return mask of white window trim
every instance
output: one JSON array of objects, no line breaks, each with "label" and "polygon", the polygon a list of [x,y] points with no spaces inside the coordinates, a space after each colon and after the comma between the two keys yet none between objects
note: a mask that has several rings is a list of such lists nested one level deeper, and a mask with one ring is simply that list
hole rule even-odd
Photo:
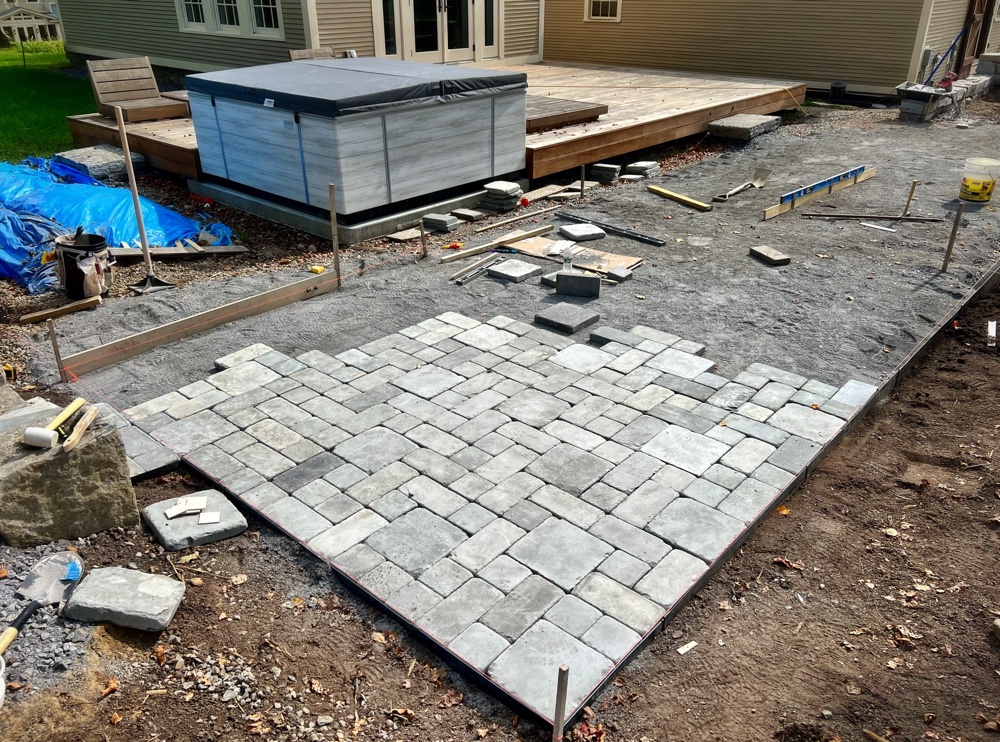
[{"label": "white window trim", "polygon": [[620,23],[622,14],[622,5],[625,0],[616,0],[617,15],[614,17],[593,17],[591,14],[592,4],[593,0],[584,0],[584,22],[611,23]]},{"label": "white window trim", "polygon": [[239,27],[220,25],[216,0],[201,0],[205,19],[205,24],[188,24],[184,6],[184,0],[175,0],[179,31],[183,33],[202,34],[235,37],[257,38],[269,40],[284,41],[285,37],[282,8],[282,0],[276,0],[280,29],[256,28],[252,0],[236,0],[240,23]]}]

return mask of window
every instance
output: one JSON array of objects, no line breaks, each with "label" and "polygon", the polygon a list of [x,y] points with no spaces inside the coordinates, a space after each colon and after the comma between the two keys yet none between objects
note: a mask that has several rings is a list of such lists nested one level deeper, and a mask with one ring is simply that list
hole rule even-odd
[{"label": "window", "polygon": [[585,0],[586,4],[586,14],[585,19],[595,21],[621,21],[621,0]]},{"label": "window", "polygon": [[275,30],[280,28],[279,11],[278,12],[277,0],[252,0],[255,29],[259,31],[263,29]]},{"label": "window", "polygon": [[385,55],[390,56],[397,54],[397,39],[395,15],[395,0],[382,0],[382,12]]},{"label": "window", "polygon": [[281,0],[175,0],[180,30],[184,31],[213,34],[237,35],[281,40],[285,39],[282,22]]}]

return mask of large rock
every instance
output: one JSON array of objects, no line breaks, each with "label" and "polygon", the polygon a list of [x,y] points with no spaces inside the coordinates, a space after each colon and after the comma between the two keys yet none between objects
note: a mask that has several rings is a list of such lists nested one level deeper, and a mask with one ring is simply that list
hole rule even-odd
[{"label": "large rock", "polygon": [[[83,172],[93,178],[103,180],[113,177],[120,178],[125,178],[127,173],[123,151],[119,148],[109,144],[102,144],[58,153],[52,157],[55,162],[67,165]],[[144,163],[144,157],[134,151],[131,155],[134,167],[141,167]]]},{"label": "large rock", "polygon": [[52,449],[40,449],[26,446],[18,441],[27,426],[45,426],[58,414],[56,410],[39,409],[33,414],[18,414],[17,425],[4,426],[0,418],[0,535],[15,547],[29,547],[61,539],[75,539],[120,526],[131,527],[140,522],[122,440],[117,429],[99,419],[92,424],[77,447],[67,455],[60,446]]},{"label": "large rock", "polygon": [[65,607],[65,614],[74,620],[89,622],[109,622],[120,626],[147,631],[161,631],[169,625],[185,594],[185,584],[169,577],[116,567],[93,569],[74,591]]}]

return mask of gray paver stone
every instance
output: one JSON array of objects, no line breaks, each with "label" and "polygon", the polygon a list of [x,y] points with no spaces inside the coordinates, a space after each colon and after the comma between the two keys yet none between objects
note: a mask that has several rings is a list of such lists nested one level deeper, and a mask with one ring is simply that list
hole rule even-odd
[{"label": "gray paver stone", "polygon": [[697,478],[681,492],[685,496],[695,500],[711,507],[717,507],[729,494],[729,490],[704,478]]},{"label": "gray paver stone", "polygon": [[209,445],[185,455],[185,461],[212,479],[217,481],[244,468],[244,464],[237,460],[214,445]]},{"label": "gray paver stone", "polygon": [[[328,519],[331,523],[336,524],[341,522],[362,509],[361,505],[346,495],[338,492],[316,505],[311,505],[319,514]],[[329,485],[321,479],[306,487]],[[301,499],[297,491],[295,495],[297,499]]]},{"label": "gray paver stone", "polygon": [[263,444],[275,450],[280,451],[286,447],[303,440],[302,436],[281,423],[271,419],[264,419],[247,427],[245,432]]},{"label": "gray paver stone", "polygon": [[[493,351],[515,339],[516,334],[487,325],[480,325],[472,329],[467,330],[455,336],[456,341],[485,352]],[[539,268],[537,276],[542,272]]]},{"label": "gray paver stone", "polygon": [[502,452],[491,460],[477,469],[476,473],[482,477],[494,483],[501,483],[518,473],[538,458],[537,454],[524,447],[516,445]]},{"label": "gray paver stone", "polygon": [[606,460],[568,444],[559,444],[529,465],[527,472],[571,494],[580,495],[609,472],[613,465]]},{"label": "gray paver stone", "polygon": [[588,308],[565,302],[561,302],[548,307],[535,315],[535,322],[569,334],[575,333],[598,322],[600,318],[600,314]]},{"label": "gray paver stone", "polygon": [[755,392],[754,388],[742,385],[734,382],[730,382],[724,386],[707,400],[709,404],[732,411],[738,409],[741,405],[749,400],[754,396]]},{"label": "gray paver stone", "polygon": [[811,408],[793,404],[789,404],[777,411],[768,421],[768,425],[798,436],[820,443],[825,443],[834,437],[844,425],[844,421],[839,418]]},{"label": "gray paver stone", "polygon": [[502,514],[505,519],[526,530],[531,530],[539,525],[552,515],[549,511],[527,500],[523,500],[514,505]]},{"label": "gray paver stone", "polygon": [[594,606],[606,614],[615,618],[643,636],[654,628],[661,619],[664,612],[661,607],[603,574],[595,572],[587,576],[572,593]]},{"label": "gray paver stone", "polygon": [[509,642],[495,632],[480,623],[474,623],[465,630],[449,645],[449,649],[475,668],[485,671],[492,662],[505,650],[509,647]]},{"label": "gray paver stone", "polygon": [[571,406],[565,402],[554,398],[545,393],[529,389],[517,394],[499,405],[497,409],[502,413],[525,424],[539,428],[554,420],[567,411]]},{"label": "gray paver stone", "polygon": [[448,517],[467,504],[465,499],[444,487],[428,477],[418,476],[401,485],[398,490],[423,507],[443,517]]},{"label": "gray paver stone", "polygon": [[796,473],[802,469],[815,458],[822,448],[819,443],[797,436],[792,436],[779,446],[777,450],[769,456],[768,462],[792,473]]},{"label": "gray paver stone", "polygon": [[[261,510],[267,506],[286,496],[284,492],[269,482],[263,482],[249,488],[239,495],[240,499],[249,506],[257,510]],[[223,480],[224,485],[228,480]]]},{"label": "gray paver stone", "polygon": [[580,344],[575,344],[558,352],[550,358],[551,362],[582,374],[591,374],[602,368],[615,357],[591,346]]},{"label": "gray paver stone", "polygon": [[278,486],[290,493],[295,491],[315,480],[323,477],[343,464],[343,460],[337,456],[328,452],[323,452],[292,468],[276,476],[273,481]]},{"label": "gray paver stone", "polygon": [[498,516],[476,503],[467,503],[458,510],[448,517],[450,521],[461,528],[468,533],[473,534],[477,532],[494,520]]},{"label": "gray paver stone", "polygon": [[431,365],[427,365],[409,372],[395,379],[391,383],[403,390],[425,399],[433,398],[463,381],[463,377],[448,370]]},{"label": "gray paver stone", "polygon": [[639,642],[641,638],[639,634],[614,619],[607,616],[603,616],[583,635],[582,640],[589,646],[597,650],[617,663],[623,659]]},{"label": "gray paver stone", "polygon": [[550,608],[564,595],[562,590],[538,575],[532,575],[524,580],[506,596],[481,617],[480,621],[509,641],[514,641],[536,622]]},{"label": "gray paver stone", "polygon": [[515,421],[501,426],[496,432],[539,454],[543,454],[559,443],[559,441],[543,432],[521,422]]},{"label": "gray paver stone", "polygon": [[672,348],[668,348],[646,363],[649,367],[690,380],[711,369],[716,365],[713,361],[676,350]]},{"label": "gray paver stone", "polygon": [[216,512],[220,514],[220,522],[213,524],[198,525],[198,514],[182,516],[171,519],[167,518],[165,511],[177,504],[178,498],[153,503],[142,510],[143,518],[166,550],[173,551],[214,542],[233,537],[243,532],[248,527],[244,517],[225,495],[215,489],[196,492],[191,496],[202,496],[207,498],[206,511]]},{"label": "gray paver stone", "polygon": [[689,498],[679,498],[662,511],[648,526],[648,530],[662,538],[673,546],[684,550],[708,562],[712,562],[722,554],[745,530],[743,522]]},{"label": "gray paver stone", "polygon": [[802,387],[808,380],[803,376],[761,363],[754,363],[747,367],[746,372],[752,374],[756,375],[791,386],[797,389]]},{"label": "gray paver stone", "polygon": [[648,574],[638,582],[635,589],[668,610],[672,606],[706,573],[708,568],[705,562],[681,550],[674,550]]},{"label": "gray paver stone", "polygon": [[642,528],[672,502],[678,497],[678,493],[666,485],[656,481],[648,481],[627,496],[623,502],[612,511],[612,515],[638,528]]},{"label": "gray paver stone", "polygon": [[214,364],[216,368],[223,370],[254,359],[271,351],[274,349],[264,344],[258,343],[246,347],[215,360]]},{"label": "gray paver stone", "polygon": [[770,455],[775,452],[776,448],[769,444],[752,438],[748,438],[735,445],[732,449],[721,458],[720,463],[746,475],[751,473],[767,460]]},{"label": "gray paver stone", "polygon": [[650,570],[650,565],[624,551],[616,551],[598,567],[598,571],[627,587],[633,587],[638,580]]},{"label": "gray paver stone", "polygon": [[208,377],[207,381],[220,390],[234,397],[270,383],[280,378],[279,374],[255,361],[248,361],[231,367]]},{"label": "gray paver stone", "polygon": [[422,508],[418,508],[405,514],[369,538],[367,542],[370,546],[404,569],[412,574],[417,575],[445,556],[466,539],[464,532],[440,517]]},{"label": "gray paver stone", "polygon": [[449,558],[445,558],[438,561],[420,575],[419,580],[441,595],[447,597],[474,576],[471,572]]},{"label": "gray paver stone", "polygon": [[113,567],[91,569],[73,592],[65,607],[65,614],[74,620],[94,623],[107,621],[120,626],[146,631],[161,631],[167,628],[182,600],[185,592],[184,583],[162,575],[149,574],[135,570]]},{"label": "gray paver stone", "polygon": [[726,426],[744,435],[762,440],[775,446],[779,446],[787,440],[790,434],[773,426],[738,415],[730,415],[724,421]]},{"label": "gray paver stone", "polygon": [[610,512],[622,502],[625,498],[626,494],[609,486],[602,481],[594,485],[581,495],[581,499],[599,508],[605,512]]},{"label": "gray paver stone", "polygon": [[340,490],[346,490],[352,485],[368,477],[365,472],[351,464],[344,464],[324,476],[324,479]]},{"label": "gray paver stone", "polygon": [[368,507],[378,513],[383,517],[390,521],[394,520],[409,511],[417,507],[417,503],[397,490],[393,490],[372,502]]},{"label": "gray paver stone", "polygon": [[573,595],[567,595],[562,598],[544,615],[544,619],[554,624],[574,637],[580,638],[601,617],[602,613],[588,603]]},{"label": "gray paver stone", "polygon": [[311,540],[307,545],[309,549],[324,559],[330,560],[363,541],[387,525],[388,521],[373,511],[369,510],[361,510],[340,523],[333,526]]},{"label": "gray paver stone", "polygon": [[330,522],[296,498],[286,496],[266,506],[261,513],[281,529],[293,537],[304,543],[324,532],[332,526]]},{"label": "gray paver stone", "polygon": [[513,259],[507,259],[495,265],[490,266],[487,270],[488,275],[492,277],[514,282],[519,283],[536,276],[541,275],[543,271],[541,267],[523,260]]},{"label": "gray paver stone", "polygon": [[617,517],[609,515],[603,518],[590,528],[590,533],[606,542],[638,559],[651,565],[658,562],[670,551],[670,547],[660,539]]},{"label": "gray paver stone", "polygon": [[793,475],[785,470],[767,463],[764,463],[752,473],[752,478],[774,487],[781,491],[793,481]]},{"label": "gray paver stone", "polygon": [[590,341],[597,345],[604,345],[608,343],[614,342],[631,347],[639,345],[644,339],[644,337],[610,327],[602,326],[591,331],[590,336]]},{"label": "gray paver stone", "polygon": [[779,382],[770,382],[763,387],[749,400],[754,404],[773,410],[778,410],[790,400],[795,395],[797,390],[795,388]]},{"label": "gray paver stone", "polygon": [[508,554],[565,590],[570,590],[615,550],[609,545],[571,524],[552,517],[522,538],[508,550]]},{"label": "gray paver stone", "polygon": [[634,453],[608,473],[602,480],[605,484],[626,493],[630,493],[656,474],[663,466],[663,462],[655,458],[642,453]]},{"label": "gray paver stone", "polygon": [[477,572],[477,577],[488,582],[505,593],[509,593],[528,577],[532,572],[516,561],[505,555],[501,555]]},{"label": "gray paver stone", "polygon": [[370,473],[375,472],[404,457],[411,452],[417,449],[417,445],[400,435],[385,428],[378,427],[364,432],[340,444],[334,449],[334,453],[358,467]]},{"label": "gray paver stone", "polygon": [[749,524],[779,496],[779,490],[761,481],[751,478],[743,481],[718,507],[719,511],[738,519]]},{"label": "gray paver stone", "polygon": [[503,598],[503,593],[486,582],[474,578],[465,583],[418,620],[417,625],[439,641],[450,643],[498,602]]},{"label": "gray paver stone", "polygon": [[567,708],[576,708],[612,668],[612,663],[606,657],[551,623],[543,620],[536,623],[491,664],[488,671],[493,680],[529,704],[545,719],[551,720],[554,714],[555,698],[552,679],[557,677],[559,666],[566,664],[573,668],[568,680]]},{"label": "gray paver stone", "polygon": [[203,410],[191,416],[160,428],[154,431],[152,437],[168,446],[174,452],[182,455],[203,447],[237,431],[237,427],[212,411],[208,410]]},{"label": "gray paver stone", "polygon": [[341,554],[332,561],[335,567],[357,579],[387,560],[364,543],[359,543]]},{"label": "gray paver stone", "polygon": [[698,476],[719,460],[730,448],[724,444],[675,425],[671,425],[642,447],[642,451],[659,459]]},{"label": "gray paver stone", "polygon": [[[674,396],[650,410],[649,414],[661,420],[683,428],[697,434],[704,434],[715,427],[712,420],[684,409],[680,404],[690,399],[681,395]],[[697,400],[690,400],[693,404],[686,405],[692,410],[698,407]]]},{"label": "gray paver stone", "polygon": [[878,390],[877,386],[851,379],[842,388],[834,393],[829,401],[842,404],[852,408],[856,408],[865,404]]},{"label": "gray paver stone", "polygon": [[389,561],[382,563],[367,573],[361,578],[360,583],[383,601],[393,594],[397,592],[413,581],[413,577]]},{"label": "gray paver stone", "polygon": [[612,437],[612,441],[631,448],[638,448],[647,443],[664,430],[667,426],[662,420],[646,415],[642,415],[625,424],[627,425]]},{"label": "gray paver stone", "polygon": [[525,535],[525,531],[512,523],[503,519],[496,519],[455,548],[452,554],[452,558],[461,565],[473,571],[477,571],[481,569],[498,556],[506,551]]},{"label": "gray paver stone", "polygon": [[411,581],[395,593],[386,601],[388,606],[412,621],[418,619],[441,602],[442,598],[420,582]]},{"label": "gray paver stone", "polygon": [[[492,483],[476,474],[471,472],[450,485],[450,488],[470,500],[476,500],[495,486]],[[461,456],[461,461],[466,462],[468,458],[461,453],[456,456]],[[469,448],[465,451],[473,451],[478,450]],[[482,454],[488,458],[489,455]],[[470,461],[467,463],[475,463]]]},{"label": "gray paver stone", "polygon": [[235,452],[234,457],[266,478],[270,479],[295,466],[295,463],[262,443],[257,443]]},{"label": "gray paver stone", "polygon": [[603,515],[603,511],[575,496],[567,493],[554,486],[546,485],[532,494],[530,498],[531,502],[548,510],[559,517],[586,529],[598,521]]}]

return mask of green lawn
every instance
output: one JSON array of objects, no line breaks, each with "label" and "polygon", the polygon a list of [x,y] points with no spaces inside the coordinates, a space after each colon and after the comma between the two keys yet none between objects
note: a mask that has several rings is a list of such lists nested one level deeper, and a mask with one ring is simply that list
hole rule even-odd
[{"label": "green lawn", "polygon": [[56,71],[69,65],[61,46],[58,42],[39,42],[25,45],[27,67],[23,67],[20,47],[0,49],[0,89],[3,93],[3,103],[0,107],[0,161],[18,162],[30,155],[47,157],[56,152],[72,148],[72,141],[65,118],[68,115],[92,112],[96,110],[88,79],[84,77],[71,77]]}]

